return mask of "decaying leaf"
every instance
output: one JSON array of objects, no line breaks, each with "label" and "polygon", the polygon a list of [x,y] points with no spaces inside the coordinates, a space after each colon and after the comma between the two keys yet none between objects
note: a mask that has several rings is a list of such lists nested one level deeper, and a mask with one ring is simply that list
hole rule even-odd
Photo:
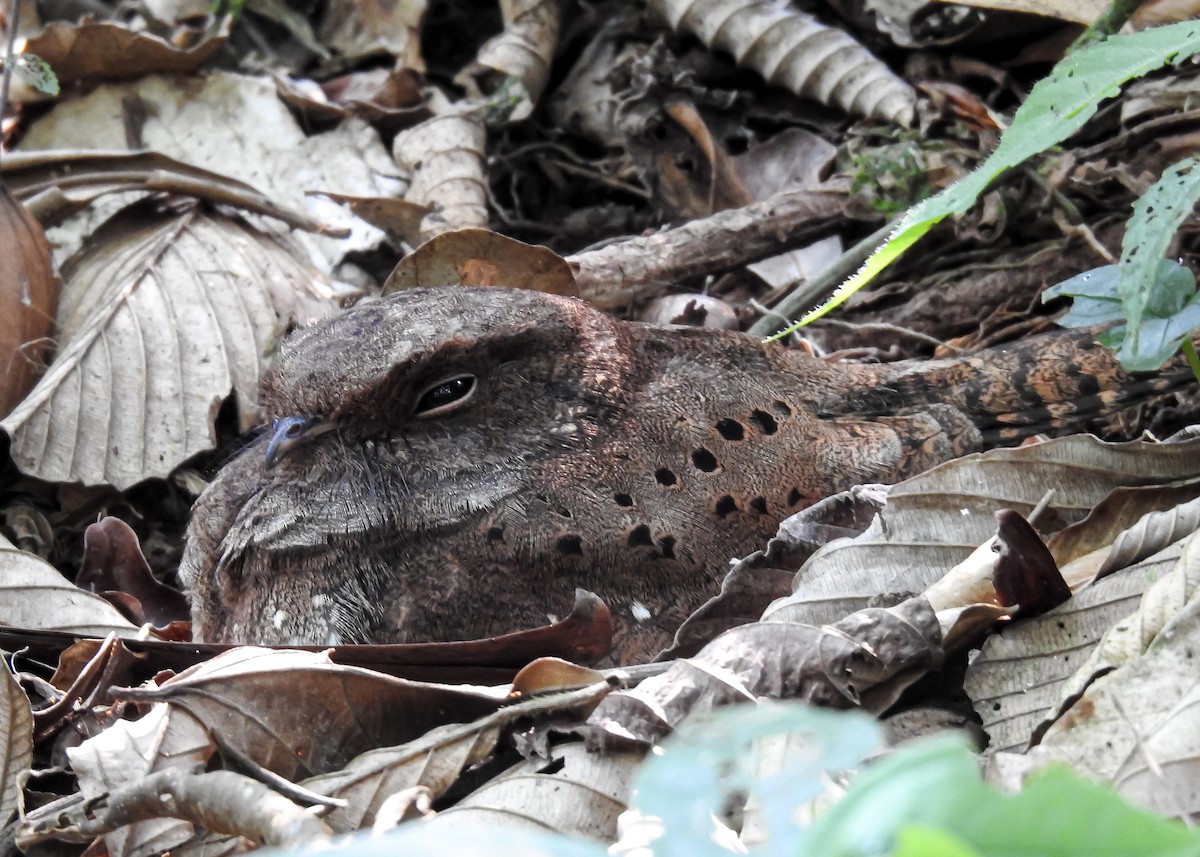
[{"label": "decaying leaf", "polygon": [[77,586],[106,597],[132,621],[139,626],[148,623],[161,628],[173,622],[186,622],[191,619],[186,597],[176,589],[160,582],[155,578],[141,549],[137,535],[130,526],[118,518],[107,517],[89,526],[84,534],[83,562],[75,581]]},{"label": "decaying leaf", "polygon": [[43,356],[49,351],[59,292],[59,281],[52,262],[50,248],[39,224],[0,181],[0,276],[0,411],[0,415],[7,415],[31,389],[44,369]]},{"label": "decaying leaf", "polygon": [[[395,178],[395,167],[372,127],[354,118],[320,134],[307,134],[277,95],[273,79],[213,71],[200,78],[185,79],[154,75],[128,83],[102,85],[57,106],[52,112],[31,123],[20,144],[24,151],[147,149],[250,185],[277,205],[299,211],[315,221],[351,229],[349,238],[299,234],[292,237],[321,272],[333,271],[347,254],[376,249],[384,237],[373,226],[350,217],[339,205],[306,192],[326,189],[349,194],[398,194],[404,185]],[[51,232],[51,240],[68,254],[128,201],[104,199]],[[236,140],[236,157],[230,154]]]},{"label": "decaying leaf", "polygon": [[913,123],[916,99],[914,90],[844,31],[823,24],[803,12],[763,0],[653,0],[648,6],[667,21],[672,28],[692,33],[712,49],[730,52],[739,63],[760,72],[767,81],[790,89],[797,94],[839,107],[852,114],[882,119],[906,126]]},{"label": "decaying leaf", "polygon": [[875,713],[885,711],[912,682],[942,663],[942,627],[926,599],[916,597],[891,608],[868,608],[849,615],[826,627],[774,621],[754,623],[727,631],[693,657],[676,661],[664,674],[647,679],[631,691],[615,693],[605,699],[587,721],[592,737],[653,743],[670,732],[685,717],[714,706],[763,697],[801,700],[826,707],[843,708],[858,706]]},{"label": "decaying leaf", "polygon": [[1152,580],[1167,573],[1179,560],[1182,543],[1177,543],[1076,593],[1072,598],[1051,612],[1013,624],[1002,633],[992,634],[966,672],[965,687],[996,750],[1023,749],[1050,709],[1058,704],[1064,683],[1076,672],[1108,629],[1130,615]]},{"label": "decaying leaf", "polygon": [[272,239],[238,222],[191,211],[181,215],[158,216],[144,207],[128,211],[100,231],[67,269],[59,324],[60,350],[52,366],[32,393],[0,425],[12,438],[12,456],[24,472],[46,480],[112,484],[121,489],[153,476],[163,477],[189,457],[212,447],[217,406],[232,390],[238,394],[244,428],[254,423],[258,379],[278,338],[292,321],[307,322],[332,314],[336,308],[328,293],[320,294],[322,278]]},{"label": "decaying leaf", "polygon": [[[95,800],[107,793],[138,782],[151,774],[170,768],[196,773],[201,772],[216,749],[210,734],[192,715],[161,703],[152,707],[147,715],[136,721],[120,721],[68,752],[72,768],[79,777],[81,795]],[[190,838],[194,832],[190,823],[170,818],[161,818],[136,823],[108,834],[107,843],[112,855],[148,854],[169,850]]]},{"label": "decaying leaf", "polygon": [[249,185],[185,163],[156,152],[125,152],[52,150],[43,152],[22,152],[6,154],[1,168],[7,185],[45,225],[53,224],[86,207],[102,195],[130,191],[164,192],[189,195],[212,202],[228,204],[279,219],[297,228],[342,237],[350,233],[320,223],[299,212],[281,207]]},{"label": "decaying leaf", "polygon": [[318,31],[321,42],[328,45],[345,58],[354,60],[383,54],[391,56],[396,67],[424,71],[419,34],[426,7],[424,0],[408,0],[398,3],[381,0],[335,0],[326,7],[323,22]]}]

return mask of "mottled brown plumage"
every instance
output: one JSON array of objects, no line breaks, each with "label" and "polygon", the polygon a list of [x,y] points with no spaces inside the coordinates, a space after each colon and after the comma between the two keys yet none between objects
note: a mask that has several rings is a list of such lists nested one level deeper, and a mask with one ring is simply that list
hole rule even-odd
[{"label": "mottled brown plumage", "polygon": [[226,466],[195,506],[181,572],[192,594],[195,633],[207,641],[278,643],[394,642],[475,638],[538,625],[569,610],[576,586],[595,591],[612,606],[620,630],[616,655],[625,661],[646,656],[665,644],[681,618],[717,589],[728,559],[759,547],[788,513],[855,483],[897,481],[957,455],[1065,425],[1082,413],[1108,410],[1165,383],[1133,380],[1086,334],[1057,334],[964,358],[877,366],[833,363],[725,331],[662,328],[615,321],[580,302],[517,290],[449,288],[407,291],[361,306],[290,337],[263,385],[263,400],[276,427]]}]

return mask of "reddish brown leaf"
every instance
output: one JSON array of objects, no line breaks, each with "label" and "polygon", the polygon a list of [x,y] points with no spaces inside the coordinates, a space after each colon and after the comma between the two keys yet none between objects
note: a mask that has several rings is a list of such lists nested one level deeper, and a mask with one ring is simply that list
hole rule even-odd
[{"label": "reddish brown leaf", "polygon": [[57,308],[59,282],[51,260],[51,252],[40,225],[4,186],[0,184],[0,274],[0,377],[0,415],[7,415],[32,388],[44,369],[43,358],[51,342]]},{"label": "reddish brown leaf", "polygon": [[[154,576],[142,552],[136,533],[123,521],[114,517],[108,517],[88,527],[84,535],[84,553],[81,571],[75,581],[78,586],[106,597],[139,626],[148,622],[159,628],[174,622],[190,620],[190,609],[186,599],[179,591],[158,581]],[[118,594],[127,595],[132,602],[114,596]]]}]

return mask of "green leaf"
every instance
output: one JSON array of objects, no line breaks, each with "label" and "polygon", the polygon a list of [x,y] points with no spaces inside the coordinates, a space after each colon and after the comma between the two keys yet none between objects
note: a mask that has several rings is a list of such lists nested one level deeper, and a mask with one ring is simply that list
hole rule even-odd
[{"label": "green leaf", "polygon": [[1188,268],[1170,260],[1158,259],[1151,276],[1140,285],[1137,297],[1141,314],[1137,337],[1129,335],[1134,326],[1124,322],[1127,318],[1126,283],[1122,266],[1110,265],[1085,272],[1047,289],[1043,294],[1043,301],[1065,296],[1076,299],[1072,309],[1058,321],[1064,326],[1075,327],[1122,321],[1120,325],[1103,332],[1099,337],[1102,344],[1120,352],[1122,365],[1130,371],[1150,371],[1158,368],[1176,352],[1200,325],[1200,299],[1195,276]]},{"label": "green leaf", "polygon": [[1130,34],[1113,36],[1069,55],[1054,68],[1048,77],[1037,83],[1002,137],[996,150],[975,170],[954,185],[911,209],[885,244],[878,249],[855,275],[840,286],[827,302],[809,313],[780,337],[826,314],[871,280],[945,217],[967,211],[991,182],[1004,171],[1063,141],[1087,122],[1105,99],[1117,95],[1121,84],[1154,70],[1170,61],[1184,59],[1200,51],[1200,22],[1189,21]]},{"label": "green leaf", "polygon": [[1128,370],[1156,370],[1177,350],[1184,336],[1200,325],[1200,308],[1195,304],[1196,278],[1177,272],[1171,277],[1163,276],[1160,262],[1179,226],[1191,214],[1200,194],[1200,157],[1192,157],[1176,163],[1167,169],[1156,183],[1136,201],[1124,237],[1118,289],[1128,328],[1119,352],[1121,364]]},{"label": "green leaf", "polygon": [[983,857],[980,853],[952,833],[940,828],[919,824],[904,826],[897,834],[897,845],[891,857]]},{"label": "green leaf", "polygon": [[966,805],[948,828],[986,857],[1073,857],[1081,854],[1090,857],[1179,857],[1200,855],[1200,833],[1175,822],[1129,806],[1110,786],[1091,783],[1064,766],[1055,766],[1033,775],[1019,794],[1007,796],[990,791],[986,799]]},{"label": "green leaf", "polygon": [[986,798],[987,792],[980,778],[977,763],[961,736],[941,736],[915,743],[869,766],[855,777],[843,798],[819,817],[810,827],[805,854],[824,857],[852,857],[888,853],[900,829],[909,824],[924,824],[952,830],[955,818],[961,814],[964,806]]},{"label": "green leaf", "polygon": [[[836,712],[793,703],[763,702],[756,705],[720,709],[702,718],[689,720],[646,761],[636,780],[634,807],[643,814],[660,817],[667,833],[653,845],[656,856],[696,857],[729,854],[713,842],[713,816],[722,817],[731,796],[756,795],[774,852],[798,854],[801,830],[793,818],[796,808],[822,792],[826,785],[825,772],[851,769],[881,746],[879,726],[872,718],[857,712]],[[784,734],[803,739],[804,757],[791,760],[780,774],[764,778],[758,777],[757,756],[752,750],[754,739]]]}]

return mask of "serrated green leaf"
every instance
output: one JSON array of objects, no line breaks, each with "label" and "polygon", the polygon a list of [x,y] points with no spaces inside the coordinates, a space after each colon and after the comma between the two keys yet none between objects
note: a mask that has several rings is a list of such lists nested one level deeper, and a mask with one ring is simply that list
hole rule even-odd
[{"label": "serrated green leaf", "polygon": [[1158,68],[1172,60],[1182,60],[1200,51],[1200,22],[1189,21],[1130,34],[1113,36],[1069,55],[1056,66],[1048,77],[1037,83],[1015,115],[995,151],[978,168],[951,187],[911,209],[885,244],[875,251],[859,271],[839,287],[826,303],[811,311],[781,336],[826,314],[866,284],[945,217],[967,211],[985,189],[1000,173],[1063,141],[1087,122],[1103,100],[1118,94],[1120,85]]}]

